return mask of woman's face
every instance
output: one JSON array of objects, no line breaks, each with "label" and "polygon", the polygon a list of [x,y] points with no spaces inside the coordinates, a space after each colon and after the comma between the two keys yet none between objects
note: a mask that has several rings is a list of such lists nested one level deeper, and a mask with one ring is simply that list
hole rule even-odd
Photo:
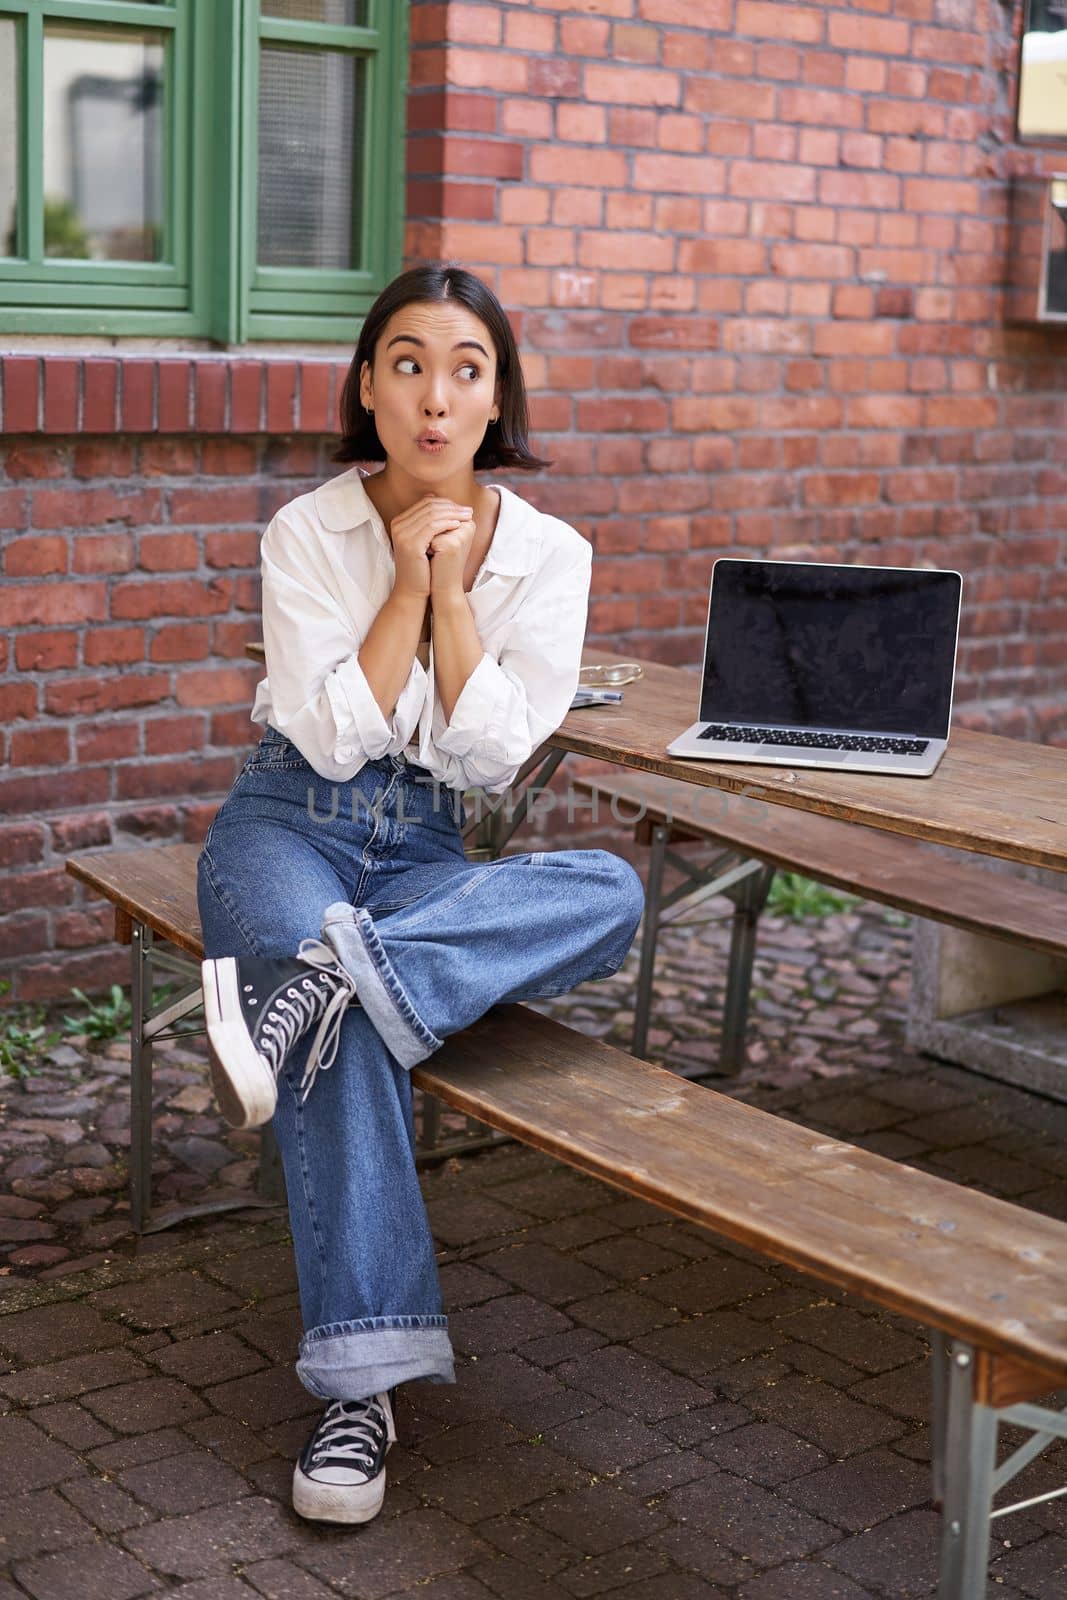
[{"label": "woman's face", "polygon": [[[365,408],[372,409],[378,435],[388,459],[416,479],[432,482],[444,480],[468,469],[490,423],[500,417],[496,388],[496,356],[492,337],[483,322],[460,303],[413,303],[393,314],[380,335],[374,351],[373,370],[364,361],[360,379],[360,397]],[[426,435],[435,433],[443,443],[433,444]]]}]

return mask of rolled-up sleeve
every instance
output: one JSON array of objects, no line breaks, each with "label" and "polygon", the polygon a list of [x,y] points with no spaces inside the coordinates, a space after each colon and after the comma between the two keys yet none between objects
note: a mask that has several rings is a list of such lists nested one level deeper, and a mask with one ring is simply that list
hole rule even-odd
[{"label": "rolled-up sleeve", "polygon": [[459,771],[448,781],[499,793],[506,789],[530,755],[560,726],[569,709],[577,686],[587,620],[591,573],[591,547],[583,540],[577,558],[560,563],[558,571],[539,575],[517,611],[498,661],[487,650],[469,676],[454,705],[450,721],[434,740],[438,750],[456,759]]},{"label": "rolled-up sleeve", "polygon": [[342,783],[351,779],[367,761],[403,750],[417,726],[428,688],[427,673],[416,658],[390,719],[384,718],[358,660],[361,642],[350,615],[308,565],[297,566],[276,518],[262,540],[262,621],[272,725],[292,740],[319,775]]}]

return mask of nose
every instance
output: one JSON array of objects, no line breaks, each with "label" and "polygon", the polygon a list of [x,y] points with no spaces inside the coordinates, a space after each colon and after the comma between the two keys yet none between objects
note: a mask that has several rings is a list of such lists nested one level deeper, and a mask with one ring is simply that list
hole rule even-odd
[{"label": "nose", "polygon": [[428,375],[427,384],[423,405],[424,413],[428,416],[442,416],[446,410],[445,399],[445,379],[441,376]]}]

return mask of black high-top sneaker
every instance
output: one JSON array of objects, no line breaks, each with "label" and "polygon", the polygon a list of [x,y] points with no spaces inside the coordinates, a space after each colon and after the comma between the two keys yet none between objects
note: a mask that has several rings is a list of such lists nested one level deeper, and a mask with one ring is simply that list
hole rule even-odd
[{"label": "black high-top sneaker", "polygon": [[336,1055],[344,1012],[356,998],[355,983],[329,946],[317,939],[304,939],[295,958],[230,957],[205,960],[201,966],[213,1088],[223,1117],[235,1127],[257,1126],[271,1120],[277,1101],[277,1077],[294,1044],[316,1021],[319,1025],[300,1086],[305,1100],[318,1070],[329,1068]]},{"label": "black high-top sneaker", "polygon": [[396,1439],[393,1404],[394,1391],[378,1393],[363,1400],[332,1400],[305,1445],[293,1471],[293,1507],[298,1514],[308,1519],[350,1524],[368,1522],[381,1510],[386,1486],[385,1457],[390,1446]]}]

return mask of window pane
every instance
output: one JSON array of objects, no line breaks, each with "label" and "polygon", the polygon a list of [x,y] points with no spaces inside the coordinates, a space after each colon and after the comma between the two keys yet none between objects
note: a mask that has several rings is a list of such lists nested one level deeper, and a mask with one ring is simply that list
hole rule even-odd
[{"label": "window pane", "polygon": [[18,84],[16,23],[9,19],[0,19],[0,255],[14,256],[17,252]]},{"label": "window pane", "polygon": [[337,26],[366,26],[366,0],[261,0],[261,15],[304,21],[311,21]]},{"label": "window pane", "polygon": [[356,129],[362,126],[364,91],[364,60],[337,52],[266,48],[261,51],[259,112],[258,261],[262,266],[292,266],[347,270],[359,265]]},{"label": "window pane", "polygon": [[153,262],[161,259],[164,197],[163,116],[164,47],[161,35],[123,30],[46,28],[44,46],[44,211],[45,255],[56,257]]}]

